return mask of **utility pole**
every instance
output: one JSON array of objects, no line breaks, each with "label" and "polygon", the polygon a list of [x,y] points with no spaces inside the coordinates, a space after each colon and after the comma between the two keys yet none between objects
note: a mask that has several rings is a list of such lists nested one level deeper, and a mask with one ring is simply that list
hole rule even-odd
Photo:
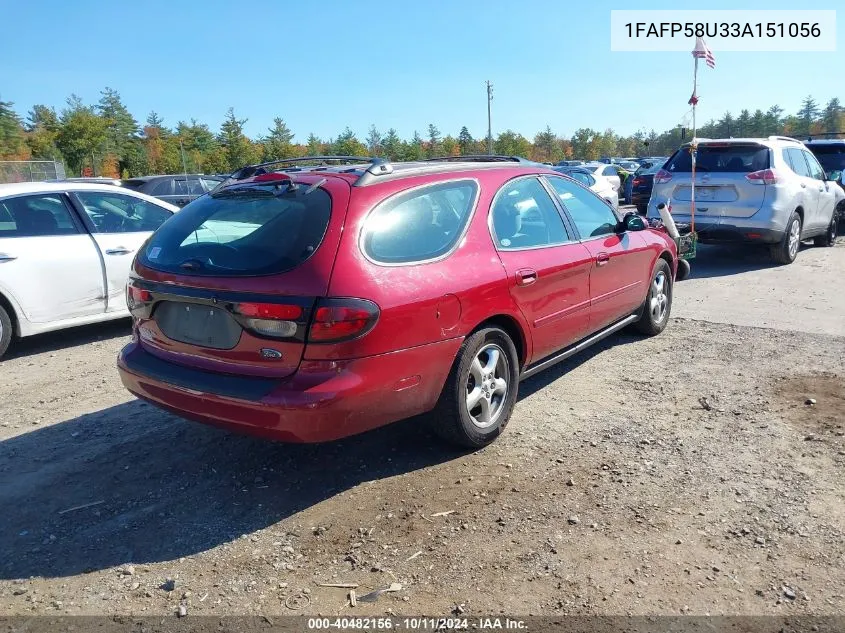
[{"label": "utility pole", "polygon": [[486,80],[488,113],[488,128],[487,143],[488,155],[492,155],[493,153],[492,128],[491,109],[491,103],[493,99],[493,87],[492,82]]}]

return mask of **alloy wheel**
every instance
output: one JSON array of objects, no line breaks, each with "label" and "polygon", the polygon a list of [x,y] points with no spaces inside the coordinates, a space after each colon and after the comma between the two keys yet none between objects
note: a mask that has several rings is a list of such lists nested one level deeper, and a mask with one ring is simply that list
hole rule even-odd
[{"label": "alloy wheel", "polygon": [[475,426],[482,429],[488,428],[494,425],[502,415],[509,388],[508,380],[510,369],[507,355],[499,345],[491,343],[482,347],[477,353],[471,364],[466,384],[466,405],[467,411]]},{"label": "alloy wheel", "polygon": [[667,279],[664,271],[659,271],[655,276],[651,286],[650,311],[653,322],[657,325],[661,324],[666,317],[668,305],[667,284]]},{"label": "alloy wheel", "polygon": [[796,217],[790,226],[788,240],[788,246],[790,259],[794,259],[797,254],[800,243],[800,222]]}]

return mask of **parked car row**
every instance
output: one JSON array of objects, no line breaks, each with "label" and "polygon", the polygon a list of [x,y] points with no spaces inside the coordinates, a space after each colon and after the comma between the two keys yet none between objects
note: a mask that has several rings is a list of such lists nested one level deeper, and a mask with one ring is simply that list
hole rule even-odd
[{"label": "parked car row", "polygon": [[556,166],[553,170],[566,175],[580,182],[589,188],[606,201],[615,209],[618,209],[619,199],[617,191],[608,178],[602,175],[597,175],[589,169],[583,166],[577,167]]},{"label": "parked car row", "polygon": [[197,174],[182,174],[178,175],[156,175],[137,177],[124,180],[100,177],[90,177],[68,178],[51,182],[81,183],[94,184],[106,184],[126,188],[155,197],[180,207],[184,206],[193,200],[212,190],[224,180],[224,176]]}]

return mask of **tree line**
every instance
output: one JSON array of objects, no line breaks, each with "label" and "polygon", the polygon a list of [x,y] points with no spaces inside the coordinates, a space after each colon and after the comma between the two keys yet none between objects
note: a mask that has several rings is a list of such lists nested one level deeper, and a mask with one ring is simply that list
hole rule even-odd
[{"label": "tree line", "polygon": [[[415,160],[447,155],[487,154],[487,138],[475,139],[464,125],[456,135],[442,133],[435,124],[429,124],[422,134],[416,130],[410,139],[402,139],[396,129],[381,130],[373,124],[361,140],[348,126],[334,138],[322,139],[312,133],[299,141],[281,117],[274,118],[273,125],[256,140],[244,134],[245,119],[240,119],[230,107],[218,131],[193,119],[168,126],[156,112],[151,112],[142,124],[130,113],[117,91],[105,87],[97,104],[85,104],[77,95],[70,95],[61,111],[46,105],[35,105],[24,118],[15,111],[13,103],[0,100],[0,160],[51,160],[64,162],[68,175],[99,175],[117,178],[159,173],[229,173],[248,163],[312,155],[380,156],[395,160]],[[492,140],[495,154],[522,156],[539,162],[556,162],[566,159],[593,160],[603,156],[670,155],[690,134],[679,125],[661,132],[640,130],[625,137],[609,129],[580,128],[566,139],[547,126],[531,139],[509,129],[500,133]],[[798,112],[788,115],[777,105],[764,110],[730,112],[699,127],[698,136],[714,138],[779,135],[802,137],[812,134],[845,132],[845,111],[836,97],[822,106],[811,96],[805,97]]]}]

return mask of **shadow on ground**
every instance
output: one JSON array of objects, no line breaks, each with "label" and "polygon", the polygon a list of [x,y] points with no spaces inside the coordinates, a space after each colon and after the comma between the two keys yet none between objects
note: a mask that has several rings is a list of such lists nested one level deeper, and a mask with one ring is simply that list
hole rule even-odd
[{"label": "shadow on ground", "polygon": [[85,345],[97,341],[101,341],[131,336],[131,321],[128,317],[117,320],[66,329],[14,340],[3,360],[7,360],[42,353],[52,352],[67,348]]},{"label": "shadow on ground", "polygon": [[[698,246],[697,257],[691,261],[691,272],[689,279],[700,279],[727,276],[780,266],[772,261],[768,247],[763,245],[743,244],[703,244]],[[845,235],[845,222],[839,224],[838,239],[841,244]],[[802,244],[801,251],[814,248],[811,240]]]},{"label": "shadow on ground", "polygon": [[[7,439],[0,444],[0,511],[5,527],[0,533],[0,578],[61,577],[125,564],[167,561],[201,552],[273,524],[361,483],[422,469],[464,455],[431,436],[424,417],[413,418],[355,437],[324,445],[288,445],[237,435],[182,420],[137,400]],[[613,346],[634,341],[638,338],[624,334],[606,339],[589,350],[521,384],[520,398],[529,397],[573,368]]]},{"label": "shadow on ground", "polygon": [[688,279],[700,279],[727,276],[753,271],[776,267],[777,265],[772,260],[767,247],[750,245],[699,245],[695,259],[691,260],[691,273]]}]

